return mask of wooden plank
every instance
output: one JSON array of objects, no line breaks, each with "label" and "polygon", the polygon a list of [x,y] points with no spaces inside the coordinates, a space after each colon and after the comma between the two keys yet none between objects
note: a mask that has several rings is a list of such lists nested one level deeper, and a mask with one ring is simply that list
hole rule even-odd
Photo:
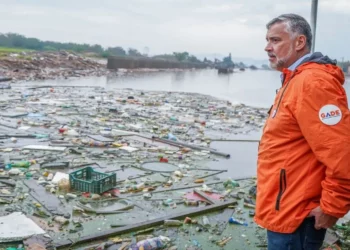
[{"label": "wooden plank", "polygon": [[202,179],[216,175],[226,172],[228,171],[226,170],[220,170],[222,171],[218,171],[214,173],[205,175],[205,176],[198,177],[197,179]]},{"label": "wooden plank", "polygon": [[237,202],[234,199],[233,201],[228,201],[221,204],[192,209],[172,215],[170,215],[151,220],[146,221],[118,228],[112,229],[93,235],[81,237],[78,241],[74,242],[70,240],[66,240],[58,242],[54,245],[57,249],[61,248],[68,247],[72,244],[74,245],[93,241],[103,239],[108,237],[115,236],[135,231],[157,226],[162,225],[165,220],[181,220],[187,217],[192,217],[197,216],[204,213],[207,213],[223,209]]},{"label": "wooden plank", "polygon": [[61,201],[54,195],[49,192],[46,191],[45,188],[37,184],[35,180],[31,179],[29,180],[24,180],[24,182],[23,182],[30,190],[29,192],[31,196],[35,199],[53,215],[63,215],[68,212],[62,205]]},{"label": "wooden plank", "polygon": [[210,197],[204,192],[201,191],[197,189],[194,189],[194,193],[195,193],[206,200],[212,205],[212,204],[216,204],[221,203],[217,200],[215,200]]}]

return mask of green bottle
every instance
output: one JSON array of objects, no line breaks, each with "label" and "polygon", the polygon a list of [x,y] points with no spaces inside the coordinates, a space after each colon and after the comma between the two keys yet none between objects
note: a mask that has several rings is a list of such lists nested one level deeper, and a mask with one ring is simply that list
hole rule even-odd
[{"label": "green bottle", "polygon": [[11,168],[29,168],[31,164],[29,161],[19,161],[21,162],[17,162],[11,163],[9,164]]}]

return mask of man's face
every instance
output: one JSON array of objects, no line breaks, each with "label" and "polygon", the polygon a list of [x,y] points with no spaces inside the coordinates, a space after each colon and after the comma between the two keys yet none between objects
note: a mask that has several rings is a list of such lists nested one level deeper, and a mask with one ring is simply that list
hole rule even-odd
[{"label": "man's face", "polygon": [[287,28],[287,23],[275,23],[268,29],[266,37],[267,43],[265,50],[268,54],[271,68],[273,68],[279,71],[283,71],[283,68],[287,68],[296,60],[297,56],[297,52],[295,49],[295,38],[293,38]]}]

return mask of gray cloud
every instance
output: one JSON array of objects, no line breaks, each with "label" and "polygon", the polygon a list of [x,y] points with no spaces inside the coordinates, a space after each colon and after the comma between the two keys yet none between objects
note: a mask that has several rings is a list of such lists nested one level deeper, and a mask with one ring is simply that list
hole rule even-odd
[{"label": "gray cloud", "polygon": [[[0,32],[15,32],[45,40],[66,41],[114,46],[133,47],[142,51],[145,46],[150,47],[150,54],[163,53],[170,53],[174,51],[188,51],[195,54],[212,53],[226,54],[230,52],[237,57],[265,58],[265,24],[274,17],[282,13],[293,12],[302,15],[309,20],[310,14],[311,0],[218,0],[212,1],[196,0],[111,0],[97,1],[93,0],[57,1],[35,0],[22,0],[18,1],[2,0],[0,4],[0,13],[1,17]],[[344,0],[321,0],[319,4],[318,24],[316,42],[316,49],[334,58],[341,58],[350,59],[350,52],[346,49],[349,38],[346,27],[349,27],[350,1]]]}]

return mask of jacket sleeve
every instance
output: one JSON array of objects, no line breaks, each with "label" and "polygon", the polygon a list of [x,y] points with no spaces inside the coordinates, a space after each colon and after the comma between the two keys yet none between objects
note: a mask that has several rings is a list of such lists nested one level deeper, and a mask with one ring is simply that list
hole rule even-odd
[{"label": "jacket sleeve", "polygon": [[320,205],[324,213],[340,218],[344,216],[350,209],[350,114],[345,91],[339,82],[334,77],[333,79],[321,77],[310,76],[303,80],[302,90],[296,101],[295,116],[303,135],[310,146],[318,161],[322,163],[325,167],[325,177],[321,184],[322,190]]}]

